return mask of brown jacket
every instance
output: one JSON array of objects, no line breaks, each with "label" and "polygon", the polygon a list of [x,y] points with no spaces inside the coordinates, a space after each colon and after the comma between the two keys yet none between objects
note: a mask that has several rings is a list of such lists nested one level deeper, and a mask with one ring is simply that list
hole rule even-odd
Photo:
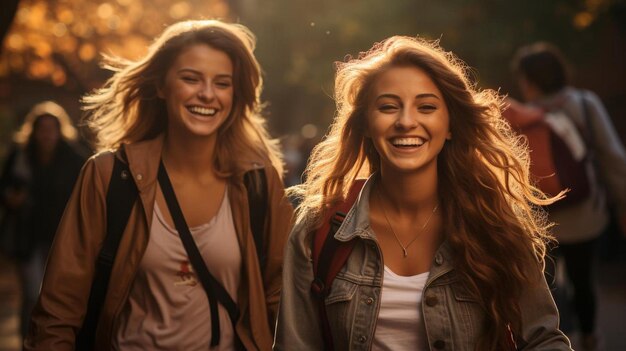
[{"label": "brown jacket", "polygon": [[[113,157],[122,157],[121,153],[105,152],[90,158],[83,168],[58,229],[49,259],[39,301],[33,312],[30,329],[25,342],[25,350],[73,350],[75,337],[81,326],[85,313],[97,255],[101,247],[106,231],[106,196],[113,165]],[[238,298],[241,315],[236,327],[237,332],[247,350],[271,350],[273,330],[281,287],[282,262],[284,247],[291,227],[292,207],[285,196],[282,182],[276,171],[267,161],[250,162],[250,169],[264,167],[267,175],[269,205],[265,241],[267,261],[262,278],[249,224],[248,201],[241,174],[230,179],[229,198],[242,256],[242,275]],[[96,337],[96,350],[109,350],[117,329],[118,316],[124,307],[134,278],[148,242],[157,186],[157,172],[160,159],[163,137],[126,146],[125,151],[131,174],[139,190],[139,201],[134,205],[117,253],[106,298],[103,304]]]}]

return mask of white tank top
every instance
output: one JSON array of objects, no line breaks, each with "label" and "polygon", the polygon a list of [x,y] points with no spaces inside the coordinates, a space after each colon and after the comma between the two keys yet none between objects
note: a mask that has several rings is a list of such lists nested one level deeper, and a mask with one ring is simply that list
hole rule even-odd
[{"label": "white tank top", "polygon": [[429,272],[424,273],[413,276],[398,276],[385,265],[384,272],[385,272],[381,297],[381,303],[372,348],[376,351],[389,350],[398,351],[409,350],[416,351],[429,350],[421,309],[421,302],[423,291]]},{"label": "white tank top", "polygon": [[[208,298],[191,265],[176,229],[166,223],[155,201],[154,213],[148,245],[141,262],[127,302],[121,314],[114,350],[235,350],[235,345],[232,324],[224,307],[218,303],[220,326],[220,344],[213,348],[209,348],[211,337],[211,318]],[[210,222],[189,229],[210,272],[225,288],[233,299],[237,302],[237,292],[240,282],[241,254],[235,230],[227,191],[217,213]]]}]

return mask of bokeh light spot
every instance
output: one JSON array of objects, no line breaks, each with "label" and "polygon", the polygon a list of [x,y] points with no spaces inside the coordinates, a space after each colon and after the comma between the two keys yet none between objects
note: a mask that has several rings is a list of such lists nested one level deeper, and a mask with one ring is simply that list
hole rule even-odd
[{"label": "bokeh light spot", "polygon": [[587,28],[593,22],[594,18],[592,14],[588,12],[584,11],[577,14],[576,15],[573,20],[573,23],[576,28],[580,30]]},{"label": "bokeh light spot", "polygon": [[102,19],[107,19],[114,14],[114,10],[111,4],[107,3],[104,3],[99,6],[98,7],[97,12],[98,16]]},{"label": "bokeh light spot", "polygon": [[65,24],[69,24],[73,22],[74,20],[74,16],[73,12],[69,9],[65,8],[64,9],[60,9],[57,13],[57,17],[59,21]]},{"label": "bokeh light spot", "polygon": [[89,61],[93,60],[96,54],[96,50],[94,46],[94,45],[87,43],[82,45],[81,46],[78,53],[79,57],[82,61]]},{"label": "bokeh light spot", "polygon": [[24,40],[22,36],[18,34],[10,34],[6,40],[6,45],[9,49],[17,51],[21,51],[25,48],[25,44]]},{"label": "bokeh light spot", "polygon": [[301,134],[304,138],[308,139],[312,139],[316,137],[318,133],[318,128],[313,124],[305,124],[301,129]]},{"label": "bokeh light spot", "polygon": [[52,28],[52,32],[55,36],[60,37],[64,36],[67,32],[67,28],[65,24],[63,23],[56,23]]},{"label": "bokeh light spot", "polygon": [[191,7],[188,2],[184,1],[180,1],[172,5],[169,10],[169,14],[171,18],[176,19],[180,19],[186,16],[188,16],[191,11]]}]

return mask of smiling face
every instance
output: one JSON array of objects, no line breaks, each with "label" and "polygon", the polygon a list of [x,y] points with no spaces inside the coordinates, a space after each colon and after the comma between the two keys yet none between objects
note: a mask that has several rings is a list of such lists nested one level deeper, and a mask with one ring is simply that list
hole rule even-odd
[{"label": "smiling face", "polygon": [[167,72],[163,84],[158,90],[158,96],[166,101],[168,116],[168,134],[173,135],[182,135],[186,137],[200,137],[213,136],[218,129],[229,116],[232,108],[234,91],[233,86],[233,64],[227,54],[204,44],[196,44],[188,47],[180,53]]},{"label": "smiling face", "polygon": [[446,104],[440,91],[430,77],[422,70],[413,66],[392,67],[380,75],[374,83],[367,115],[367,136],[371,138],[374,146],[380,156],[382,171],[389,170],[396,172],[417,172],[427,169],[436,170],[437,158],[446,140],[451,138],[449,127],[449,114]]}]

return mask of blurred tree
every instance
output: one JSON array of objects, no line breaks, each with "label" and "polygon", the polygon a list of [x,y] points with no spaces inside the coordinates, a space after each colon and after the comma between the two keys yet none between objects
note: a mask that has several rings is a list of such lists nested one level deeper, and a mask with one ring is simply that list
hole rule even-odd
[{"label": "blurred tree", "polygon": [[[251,27],[259,38],[258,55],[266,73],[266,88],[265,99],[270,102],[268,109],[271,118],[281,122],[275,124],[281,133],[296,132],[307,123],[314,123],[325,128],[333,117],[332,84],[334,71],[333,62],[344,60],[346,54],[355,55],[369,48],[375,42],[395,34],[440,39],[443,47],[453,51],[474,68],[481,87],[500,89],[504,93],[515,93],[515,88],[510,76],[509,61],[517,47],[538,40],[548,40],[561,47],[570,58],[579,73],[577,83],[598,90],[607,99],[624,94],[624,36],[612,32],[616,24],[616,8],[623,8],[624,0],[552,0],[512,2],[503,0],[450,1],[404,0],[385,1],[367,0],[318,0],[314,2],[303,0],[238,0],[235,7],[241,21]],[[603,84],[612,86],[610,90],[604,89],[599,82],[588,79],[602,67],[604,61],[611,68]],[[620,49],[616,52],[616,43]]]},{"label": "blurred tree", "polygon": [[[1,45],[11,25],[18,7],[19,0],[5,0],[0,7],[2,10],[0,13],[0,44]],[[0,55],[2,52],[2,47],[0,46]]]},{"label": "blurred tree", "polygon": [[[623,83],[626,70],[624,0],[536,0],[517,2],[502,0],[450,0],[446,1],[410,0],[379,1],[373,0],[185,0],[21,0],[12,28],[5,40],[3,54],[0,58],[0,101],[21,95],[18,87],[28,85],[12,83],[17,79],[46,82],[79,95],[102,84],[109,74],[98,68],[99,54],[103,52],[130,58],[139,56],[150,41],[165,25],[177,20],[206,17],[233,18],[250,27],[258,36],[258,55],[265,72],[266,91],[264,95],[273,129],[280,134],[299,133],[302,126],[312,123],[323,133],[333,116],[332,87],[334,63],[367,49],[375,42],[395,34],[439,39],[445,48],[453,51],[474,68],[481,87],[501,88],[501,92],[515,94],[516,90],[509,74],[509,60],[518,46],[537,40],[550,41],[561,47],[571,60],[578,73],[576,83],[597,90],[615,115],[625,114],[626,88]],[[16,4],[18,0],[4,0],[3,7]],[[13,77],[8,85],[6,77]]]},{"label": "blurred tree", "polygon": [[[230,13],[228,0],[10,0],[2,0],[0,7],[0,35],[5,35],[0,54],[0,156],[14,129],[20,124],[20,120],[32,105],[43,100],[54,99],[63,105],[77,123],[81,113],[79,99],[87,92],[102,85],[111,73],[99,67],[102,53],[129,58],[135,58],[142,54],[153,38],[163,30],[165,26],[179,20],[207,18],[228,18]],[[88,141],[91,135],[84,129],[83,134]]]},{"label": "blurred tree", "polygon": [[34,80],[48,80],[56,86],[82,91],[89,90],[100,85],[108,74],[98,67],[101,53],[117,55],[126,58],[135,58],[142,54],[153,38],[168,24],[182,19],[208,17],[226,18],[229,14],[229,7],[226,0],[94,0],[90,1],[72,0],[21,0],[13,25],[5,40],[3,54],[0,60],[0,76],[19,75]]}]

